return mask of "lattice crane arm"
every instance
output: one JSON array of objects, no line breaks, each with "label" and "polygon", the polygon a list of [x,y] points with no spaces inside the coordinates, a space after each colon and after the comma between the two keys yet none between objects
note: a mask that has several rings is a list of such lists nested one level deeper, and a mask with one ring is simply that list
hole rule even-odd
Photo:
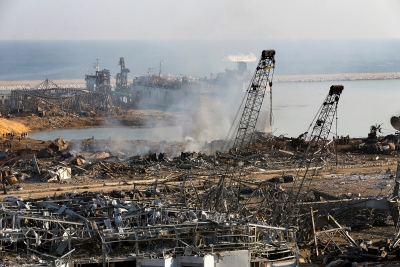
[{"label": "lattice crane arm", "polygon": [[[261,57],[257,66],[242,103],[234,120],[225,142],[224,149],[225,150],[229,148],[236,148],[241,149],[249,147],[253,139],[255,129],[258,118],[264,98],[265,93],[268,86],[272,89],[272,83],[273,73],[275,66],[275,50],[262,50]],[[243,110],[239,123],[237,120],[237,116],[242,108]],[[242,107],[244,101],[244,108]]]},{"label": "lattice crane arm", "polygon": [[[315,154],[318,150],[318,147],[326,147],[329,141],[328,138],[337,110],[339,100],[344,88],[343,85],[331,85],[329,92],[323,103],[312,130],[311,134],[307,134],[306,139],[308,143],[306,151],[297,171],[296,178],[288,195],[288,199],[286,205],[287,217],[282,219],[288,223],[293,223],[293,221],[296,217],[295,210],[295,206],[298,201],[302,201],[309,192],[309,188],[311,184],[312,178],[321,162],[319,159],[314,158]],[[308,170],[313,170],[314,173],[310,174]]]}]

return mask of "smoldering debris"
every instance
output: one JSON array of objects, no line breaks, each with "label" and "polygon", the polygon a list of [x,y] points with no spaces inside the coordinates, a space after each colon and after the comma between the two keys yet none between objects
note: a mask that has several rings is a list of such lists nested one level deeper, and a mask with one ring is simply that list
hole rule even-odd
[{"label": "smoldering debris", "polygon": [[[64,183],[78,184],[89,178],[96,180],[120,179],[128,181],[146,180],[156,176],[161,179],[168,176],[179,177],[183,175],[202,176],[209,176],[222,175],[228,172],[239,177],[244,177],[254,174],[275,174],[271,181],[278,183],[291,181],[295,178],[284,177],[287,174],[305,166],[302,148],[307,144],[300,138],[290,138],[278,137],[259,133],[255,139],[257,150],[252,149],[238,153],[223,153],[218,151],[214,152],[216,142],[207,143],[201,142],[204,152],[189,152],[184,142],[152,142],[143,140],[127,141],[101,140],[89,139],[81,141],[65,142],[60,136],[46,148],[36,152],[36,156],[31,154],[21,157],[12,158],[5,163],[4,167],[19,173],[24,173],[24,177],[29,177],[25,182],[47,181],[50,170],[54,172],[61,168],[71,168],[71,179],[62,179]],[[318,170],[328,170],[334,168],[350,168],[368,166],[382,166],[393,164],[394,160],[381,157],[370,157],[365,154],[358,154],[357,145],[349,144],[347,153],[334,154],[334,145],[328,142],[328,146],[317,151],[312,160],[320,163],[314,175],[318,175]],[[80,151],[70,149],[81,148]],[[347,179],[348,184],[351,179]],[[35,152],[31,150],[27,152]]]},{"label": "smoldering debris", "polygon": [[[207,150],[210,144],[203,144],[204,151],[187,151],[183,143],[168,142],[156,143],[140,140],[120,144],[112,140],[90,140],[66,142],[59,138],[41,156],[27,155],[8,160],[1,168],[3,191],[9,194],[0,205],[0,237],[4,254],[27,264],[59,264],[69,262],[77,264],[111,262],[115,259],[140,262],[172,258],[181,259],[185,257],[202,258],[223,253],[228,257],[243,250],[249,251],[248,262],[287,261],[296,262],[299,248],[302,261],[318,263],[348,263],[397,259],[400,240],[397,228],[399,216],[398,210],[399,183],[394,170],[366,175],[356,172],[345,175],[333,172],[338,169],[368,166],[383,166],[394,163],[393,159],[378,158],[359,153],[358,146],[350,143],[343,146],[348,151],[335,156],[333,144],[319,148],[311,160],[320,162],[320,167],[313,172],[314,178],[319,176],[319,170],[331,170],[330,178],[336,178],[333,184],[318,178],[304,198],[293,198],[299,178],[290,174],[304,167],[303,147],[307,144],[300,138],[283,138],[259,133],[255,139],[256,145],[247,150],[211,153]],[[13,195],[21,191],[36,192],[26,188],[33,183],[50,182],[78,186],[88,192],[58,192],[42,198],[20,198]],[[124,189],[103,190],[91,188],[90,183],[102,184],[116,182]],[[370,231],[382,231],[381,227],[391,227],[391,233],[384,239],[371,238]],[[363,187],[380,194],[362,195],[356,190]],[[271,178],[261,180],[252,178],[259,174],[269,174]],[[83,148],[79,151],[68,150],[77,147]],[[338,193],[339,188],[347,193]]]}]

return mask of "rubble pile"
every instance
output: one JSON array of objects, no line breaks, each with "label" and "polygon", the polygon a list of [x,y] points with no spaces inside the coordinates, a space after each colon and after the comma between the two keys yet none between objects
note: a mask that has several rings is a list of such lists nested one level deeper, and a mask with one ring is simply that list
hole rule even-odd
[{"label": "rubble pile", "polygon": [[[91,193],[65,193],[61,195],[39,199],[16,200],[2,203],[0,210],[1,233],[0,238],[3,251],[19,255],[19,260],[31,263],[50,263],[59,264],[71,261],[78,263],[90,263],[103,262],[116,257],[123,257],[127,260],[132,259],[151,259],[184,256],[196,256],[229,251],[250,250],[252,261],[269,261],[283,258],[295,260],[295,237],[293,229],[269,226],[257,220],[229,213],[203,209],[199,207],[186,205],[184,199],[177,195],[182,189],[175,189],[165,186],[159,190],[155,185],[145,190],[134,188],[129,192],[111,192],[107,194]],[[150,199],[141,201],[131,200],[147,194],[148,191]],[[27,253],[20,253],[22,248]]]},{"label": "rubble pile", "polygon": [[[228,176],[211,179],[195,180],[183,175],[179,184],[174,180],[136,183],[128,190],[104,192],[70,192],[38,199],[9,198],[0,206],[1,222],[0,238],[5,252],[13,254],[28,262],[62,262],[72,261],[83,264],[104,262],[116,258],[123,258],[127,261],[141,259],[155,259],[184,256],[202,256],[212,253],[250,249],[252,261],[266,261],[296,258],[295,228],[284,226],[274,226],[274,222],[282,220],[283,207],[279,204],[287,199],[286,192],[282,187],[270,182],[257,183],[238,178]],[[349,233],[374,227],[380,218],[385,217],[388,224],[397,224],[398,212],[393,214],[393,208],[399,204],[391,196],[379,199],[375,197],[365,198],[356,195],[334,196],[314,190],[315,200],[298,203],[300,226],[297,230],[297,241],[301,249],[305,247],[312,253],[308,258],[314,262],[340,260],[344,261],[381,260],[397,259],[399,238],[387,239],[385,244],[351,237]],[[389,213],[395,218],[390,222]],[[27,253],[21,253],[21,249]]]},{"label": "rubble pile", "polygon": [[370,133],[368,133],[368,138],[363,139],[361,144],[359,144],[359,149],[365,153],[373,153],[384,154],[397,155],[397,151],[399,148],[399,136],[397,133],[388,135],[383,137],[378,137],[378,135],[381,131],[381,125],[372,125],[370,128]]},{"label": "rubble pile", "polygon": [[[111,140],[89,140],[66,142],[60,137],[34,154],[21,155],[5,162],[1,174],[4,192],[35,192],[28,186],[45,182],[70,185],[81,185],[87,192],[55,193],[40,199],[24,199],[14,196],[6,196],[0,208],[0,240],[3,244],[3,251],[30,263],[62,264],[71,261],[82,264],[99,263],[117,259],[131,261],[199,256],[230,251],[234,253],[243,250],[250,250],[250,261],[259,263],[278,260],[297,260],[296,243],[309,254],[300,256],[302,261],[319,262],[350,262],[395,260],[398,254],[398,181],[400,177],[390,170],[367,176],[357,172],[346,175],[335,173],[334,166],[364,166],[370,162],[385,164],[394,159],[372,157],[356,152],[340,153],[336,159],[333,145],[318,149],[311,160],[318,162],[321,167],[312,171],[313,183],[305,197],[295,198],[295,194],[301,187],[296,171],[306,166],[302,149],[304,140],[258,135],[257,149],[230,153],[185,152],[184,143],[170,142],[155,143],[142,140],[121,143]],[[387,239],[380,240],[358,237],[359,231],[370,230],[376,227],[391,227]],[[98,188],[91,190],[90,183],[104,183],[112,181],[122,185],[124,189],[102,190]],[[324,169],[332,171],[328,179],[335,179],[334,183],[325,181],[319,172]],[[379,193],[372,195],[361,194],[356,190],[363,186]],[[263,174],[262,180],[253,177]]]}]

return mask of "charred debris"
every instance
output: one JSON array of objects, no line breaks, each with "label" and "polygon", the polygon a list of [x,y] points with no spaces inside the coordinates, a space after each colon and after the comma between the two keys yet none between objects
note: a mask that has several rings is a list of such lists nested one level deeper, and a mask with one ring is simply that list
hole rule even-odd
[{"label": "charred debris", "polygon": [[[284,261],[292,264],[298,261],[328,263],[334,261],[351,264],[355,262],[396,260],[398,253],[398,176],[392,171],[377,174],[382,181],[391,180],[395,185],[391,192],[377,196],[362,196],[357,193],[336,194],[319,186],[300,187],[298,176],[289,174],[305,168],[303,148],[309,141],[279,137],[258,132],[253,142],[247,150],[227,153],[182,152],[176,156],[176,151],[185,149],[181,143],[156,143],[136,141],[135,146],[144,146],[153,151],[169,151],[139,155],[123,149],[113,151],[111,142],[106,140],[80,140],[80,152],[71,150],[78,144],[58,138],[48,147],[33,154],[24,154],[7,161],[2,168],[2,180],[5,193],[1,208],[1,235],[3,263],[11,263],[17,256],[20,262],[64,266],[68,261],[70,265],[101,266],[105,263],[131,262],[139,266],[162,262],[175,261],[179,263],[211,260],[216,263],[219,257],[237,257],[254,265],[266,262]],[[312,171],[313,179],[321,177],[320,171],[367,166],[383,166],[394,163],[388,159],[368,160],[362,152],[341,153],[336,161],[335,146],[331,143],[313,157],[320,165]],[[55,191],[52,195],[37,199],[11,197],[22,192],[36,193],[41,190],[29,190],[28,185],[36,182],[58,183],[61,188],[78,188],[80,192]],[[372,240],[365,229],[387,227],[392,232],[387,239]],[[370,181],[356,173],[340,179],[346,183],[357,183],[361,186],[372,186]],[[123,185],[123,190],[105,190],[91,185],[113,185]],[[258,174],[271,174],[272,178],[261,180],[251,178]],[[338,146],[359,148],[359,141],[350,139],[350,144]],[[358,231],[364,231],[365,238],[356,238]],[[304,193],[293,196],[301,188]],[[212,146],[207,144],[204,151]]]}]

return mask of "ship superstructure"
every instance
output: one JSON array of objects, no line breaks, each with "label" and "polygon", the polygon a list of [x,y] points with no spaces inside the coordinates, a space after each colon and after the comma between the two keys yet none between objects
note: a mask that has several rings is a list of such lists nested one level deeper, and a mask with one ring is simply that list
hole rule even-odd
[{"label": "ship superstructure", "polygon": [[88,90],[103,92],[107,92],[111,91],[110,74],[110,70],[106,69],[100,70],[99,64],[99,60],[97,59],[96,63],[94,65],[95,71],[96,69],[95,73],[85,75],[86,86]]},{"label": "ship superstructure", "polygon": [[127,76],[130,71],[129,69],[125,67],[125,62],[123,57],[120,57],[119,63],[118,63],[121,67],[121,72],[116,74],[116,83],[114,88],[111,84],[111,79],[110,70],[106,69],[100,71],[99,62],[98,58],[94,65],[95,73],[85,75],[86,89],[93,91],[102,92],[108,93],[110,95],[114,105],[119,107],[123,107],[130,108],[136,107],[137,103],[131,96],[129,93],[128,77]]}]

